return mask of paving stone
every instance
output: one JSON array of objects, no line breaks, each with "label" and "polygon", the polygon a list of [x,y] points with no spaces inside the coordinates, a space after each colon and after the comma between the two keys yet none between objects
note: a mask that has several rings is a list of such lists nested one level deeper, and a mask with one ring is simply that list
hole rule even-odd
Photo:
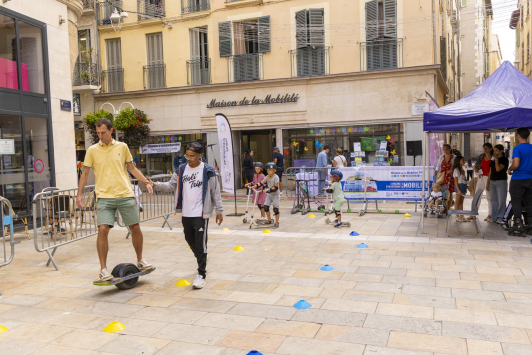
[{"label": "paving stone", "polygon": [[157,353],[157,355],[173,355],[177,354],[182,355],[220,355],[225,354],[226,348],[221,347],[198,344],[182,342],[178,342],[172,341]]},{"label": "paving stone", "polygon": [[374,313],[378,303],[373,302],[353,301],[349,300],[331,299],[327,299],[323,305],[322,305],[321,309],[327,310],[346,311],[350,312],[367,313]]},{"label": "paving stone", "polygon": [[407,332],[440,335],[441,333],[441,322],[427,319],[422,319],[402,317],[390,316],[375,314],[377,315],[368,314],[365,321],[364,326],[366,328],[372,328],[386,330],[402,331]]},{"label": "paving stone", "polygon": [[217,343],[218,346],[222,346],[243,349],[253,349],[262,352],[275,352],[285,338],[285,336],[241,331],[233,330],[228,333],[221,339]]},{"label": "paving stone", "polygon": [[228,329],[235,330],[254,331],[266,318],[244,316],[227,314],[209,313],[204,316],[194,323],[195,325],[202,326],[208,326],[218,328]]},{"label": "paving stone", "polygon": [[423,286],[409,285],[405,285],[402,289],[402,293],[407,294],[427,296],[446,297],[451,297],[451,288],[433,287]]},{"label": "paving stone", "polygon": [[427,296],[417,295],[395,294],[393,304],[399,304],[414,305],[431,307],[446,308],[456,308],[455,298]]},{"label": "paving stone", "polygon": [[362,355],[364,351],[364,346],[365,345],[330,341],[314,339],[309,339],[293,337],[287,337],[276,351],[276,354],[291,355]]},{"label": "paving stone", "polygon": [[147,355],[154,354],[167,345],[169,342],[168,340],[134,336],[128,335],[121,335],[99,348],[100,351],[126,355]]},{"label": "paving stone", "polygon": [[254,331],[261,333],[274,334],[288,336],[294,336],[306,338],[314,338],[321,326],[320,324],[304,322],[292,321],[281,320],[273,319],[267,319]]},{"label": "paving stone", "polygon": [[385,330],[368,328],[363,328],[347,326],[323,324],[315,338],[315,339],[336,341],[337,342],[344,342],[385,346],[388,340],[389,331]]},{"label": "paving stone", "polygon": [[468,353],[470,355],[504,355],[500,342],[492,342],[473,339],[467,339]]},{"label": "paving stone", "polygon": [[63,312],[52,310],[26,307],[16,307],[1,313],[2,319],[9,319],[16,320],[22,322],[42,322],[46,320],[55,317]]},{"label": "paving stone", "polygon": [[472,299],[492,301],[505,301],[505,298],[502,292],[497,292],[478,290],[456,289],[452,289],[452,296],[455,298],[459,298]]},{"label": "paving stone", "polygon": [[480,281],[457,280],[449,279],[442,279],[438,278],[437,280],[436,278],[436,286],[439,287],[447,287],[455,289],[465,289],[478,290],[482,290],[482,287]]},{"label": "paving stone", "polygon": [[446,336],[467,338],[499,342],[505,342],[525,344],[531,344],[526,332],[522,329],[509,328],[497,326],[464,323],[444,322],[442,324],[442,335]]},{"label": "paving stone", "polygon": [[398,269],[392,268],[387,268],[375,267],[363,266],[365,267],[360,267],[357,272],[361,274],[370,274],[383,275],[387,275],[406,276],[407,269],[397,268]]},{"label": "paving stone", "polygon": [[99,330],[81,330],[77,329],[58,338],[51,342],[54,344],[65,346],[72,346],[76,348],[86,349],[91,350],[96,350],[109,342],[119,336],[119,334],[113,333],[106,333]]},{"label": "paving stone", "polygon": [[429,278],[453,279],[458,280],[460,279],[460,273],[458,272],[437,271],[431,270],[421,270],[409,269],[407,272],[406,276],[410,277]]},{"label": "paving stone", "polygon": [[25,323],[18,327],[5,333],[3,337],[8,338],[17,339],[35,342],[47,343],[56,339],[72,331],[72,329],[67,327],[53,326],[43,324],[35,323]]},{"label": "paving stone", "polygon": [[0,298],[0,304],[4,304],[18,306],[25,306],[29,307],[34,306],[49,300],[49,298],[42,297],[31,295],[14,295],[12,296],[4,297]]},{"label": "paving stone", "polygon": [[253,304],[243,303],[239,303],[227,313],[229,314],[242,315],[244,316],[261,317],[279,319],[290,320],[298,310],[292,307],[288,307],[272,305]]},{"label": "paving stone", "polygon": [[480,266],[475,266],[476,270],[477,273],[482,274],[487,274],[508,275],[522,275],[521,271],[519,269],[509,268],[496,267]]},{"label": "paving stone", "polygon": [[324,281],[323,279],[311,278],[292,277],[288,277],[283,280],[280,284],[285,285],[303,286],[314,287],[320,287],[320,286]]},{"label": "paving stone", "polygon": [[126,302],[126,304],[157,307],[167,307],[171,305],[176,302],[180,298],[173,296],[168,296],[149,294],[142,294]]},{"label": "paving stone", "polygon": [[498,325],[504,327],[512,327],[519,328],[532,329],[532,316],[529,316],[517,314],[507,314],[497,313],[495,315],[497,319]]},{"label": "paving stone", "polygon": [[392,316],[407,317],[413,318],[434,319],[433,317],[434,309],[431,307],[417,306],[398,304],[394,304],[380,303],[377,308],[375,314]]},{"label": "paving stone", "polygon": [[497,325],[497,320],[493,312],[485,312],[468,310],[454,309],[434,308],[434,319],[436,320],[453,322],[468,323],[480,324],[493,325]]},{"label": "paving stone", "polygon": [[433,355],[433,353],[431,352],[422,352],[406,350],[397,349],[380,347],[369,345],[367,345],[365,350],[364,355]]},{"label": "paving stone", "polygon": [[75,312],[89,314],[95,314],[100,315],[107,316],[128,317],[135,313],[144,308],[144,306],[124,304],[120,304],[108,302],[97,302],[87,306],[79,309]]},{"label": "paving stone", "polygon": [[292,320],[295,321],[308,322],[312,323],[325,324],[341,325],[354,326],[362,327],[367,314],[361,313],[356,313],[340,311],[309,309],[305,310],[300,310],[293,316]]},{"label": "paving stone", "polygon": [[519,293],[509,292],[503,292],[504,295],[507,302],[524,303],[532,304],[532,294]]},{"label": "paving stone", "polygon": [[367,282],[379,282],[383,279],[383,275],[373,274],[357,274],[349,272],[345,272],[341,279],[344,280],[358,281]]},{"label": "paving stone", "polygon": [[375,302],[391,303],[393,301],[394,293],[383,293],[381,292],[365,291],[349,290],[344,293],[343,298],[349,300]]},{"label": "paving stone", "polygon": [[466,309],[470,310],[491,312],[502,313],[532,315],[532,305],[526,304],[520,304],[517,308],[515,303],[492,301],[475,300],[467,299],[456,299],[456,305],[458,309]]},{"label": "paving stone", "polygon": [[19,355],[27,355],[45,346],[46,344],[35,342],[17,339],[7,339],[0,342],[0,354]]},{"label": "paving stone", "polygon": [[124,303],[138,296],[136,293],[120,292],[116,292],[114,288],[111,290],[107,290],[103,291],[99,290],[95,290],[88,293],[83,294],[77,297],[77,299],[80,299],[101,302],[109,302]]},{"label": "paving stone", "polygon": [[214,345],[219,340],[228,333],[228,329],[222,329],[210,327],[179,324],[170,324],[154,334],[152,339],[155,338],[194,343],[210,345]]},{"label": "paving stone", "polygon": [[460,277],[462,280],[475,281],[493,282],[500,283],[517,284],[516,276],[510,275],[504,275],[488,274],[466,273],[460,273]]},{"label": "paving stone", "polygon": [[73,352],[77,355],[97,355],[101,353],[95,351],[80,349],[74,349],[71,347],[55,345],[47,345],[32,353],[32,355],[71,355]]},{"label": "paving stone", "polygon": [[282,295],[278,294],[274,294],[258,293],[250,292],[234,291],[223,300],[227,301],[240,302],[252,303],[267,304],[273,305],[281,299]]},{"label": "paving stone", "polygon": [[284,285],[280,285],[272,292],[276,294],[289,295],[294,295],[314,297],[318,297],[322,290],[324,289],[315,287],[296,286]]},{"label": "paving stone", "polygon": [[528,293],[532,294],[532,285],[512,284],[499,283],[489,282],[482,282],[482,286],[484,290],[493,291],[517,292],[522,293]]},{"label": "paving stone", "polygon": [[[532,345],[515,344],[507,343],[501,343],[504,353],[504,355],[528,355],[532,354]],[[0,345],[1,347],[1,342]]]},{"label": "paving stone", "polygon": [[[225,313],[235,306],[238,302],[233,302],[222,300],[203,299],[189,298],[181,298],[168,308],[176,308],[180,309],[193,310],[203,312],[208,312]],[[232,293],[231,293],[225,297],[229,297]]]},{"label": "paving stone", "polygon": [[426,351],[441,354],[464,355],[468,355],[466,340],[461,338],[435,335],[391,331],[387,347],[421,351]]},{"label": "paving stone", "polygon": [[382,280],[382,283],[387,283],[407,285],[426,286],[430,286],[435,287],[435,279],[427,278],[408,277],[404,276],[399,276],[385,275]]},{"label": "paving stone", "polygon": [[[298,296],[284,295],[281,298],[275,305],[279,306],[292,307],[297,302],[301,300],[301,297]],[[315,297],[307,297],[303,298],[309,303],[310,303],[313,309],[318,309],[322,306],[326,299],[321,297],[313,298]]]}]

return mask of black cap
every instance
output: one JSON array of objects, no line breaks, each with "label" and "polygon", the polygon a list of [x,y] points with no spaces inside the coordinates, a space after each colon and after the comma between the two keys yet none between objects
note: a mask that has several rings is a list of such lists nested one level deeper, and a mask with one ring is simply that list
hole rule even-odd
[{"label": "black cap", "polygon": [[197,142],[193,142],[189,144],[188,143],[186,151],[187,150],[188,151],[189,150],[196,153],[201,154],[203,153],[203,146],[201,143]]}]

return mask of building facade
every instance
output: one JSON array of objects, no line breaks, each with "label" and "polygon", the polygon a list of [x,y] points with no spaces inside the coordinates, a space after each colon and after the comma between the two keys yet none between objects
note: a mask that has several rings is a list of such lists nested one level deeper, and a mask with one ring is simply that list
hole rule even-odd
[{"label": "building facade", "polygon": [[71,59],[75,54],[70,45],[77,37],[77,21],[83,10],[81,0],[19,0],[17,1],[3,1],[0,5],[1,24],[0,29],[0,69],[2,73],[0,80],[0,141],[2,148],[0,167],[0,194],[11,201],[16,212],[31,213],[31,198],[45,187],[54,186],[62,188],[77,186],[75,163],[74,134],[73,118],[70,106],[72,98],[71,83]]},{"label": "building facade", "polygon": [[512,14],[510,22],[510,28],[516,30],[516,39],[515,64],[518,69],[530,78],[532,78],[532,64],[530,61],[531,55],[531,42],[532,20],[530,14],[530,1],[520,0],[518,2],[517,9]]},{"label": "building facade", "polygon": [[[200,140],[207,145],[218,143],[214,115],[220,111],[227,116],[234,132],[235,158],[238,165],[245,148],[255,150],[255,161],[270,162],[272,146],[281,146],[288,166],[312,164],[323,143],[349,151],[364,138],[390,137],[393,141],[391,164],[413,165],[414,159],[406,154],[406,141],[422,140],[422,111],[432,99],[441,106],[460,98],[459,62],[460,40],[458,29],[460,9],[455,1],[380,0],[329,1],[309,0],[271,1],[267,0],[197,0],[193,1],[147,0],[116,0],[97,3],[97,11],[103,91],[95,95],[95,108],[108,101],[116,107],[125,101],[144,111],[154,120],[150,123],[153,143]],[[140,157],[141,169],[154,173],[172,171],[172,154]],[[207,157],[212,164],[218,147]],[[375,157],[371,151],[366,157],[369,164]],[[133,146],[133,154],[140,155]]]}]

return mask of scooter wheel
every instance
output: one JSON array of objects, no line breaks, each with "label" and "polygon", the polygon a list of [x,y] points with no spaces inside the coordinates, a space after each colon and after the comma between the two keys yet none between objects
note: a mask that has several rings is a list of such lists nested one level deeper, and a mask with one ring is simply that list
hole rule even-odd
[{"label": "scooter wheel", "polygon": [[346,225],[348,226],[346,227],[351,227],[351,223],[349,222],[348,221]]},{"label": "scooter wheel", "polygon": [[365,210],[360,210],[359,215],[359,216],[363,216],[365,212]]},{"label": "scooter wheel", "polygon": [[331,223],[330,222],[329,218],[327,218],[326,217],[325,222],[327,225]]},{"label": "scooter wheel", "polygon": [[247,218],[244,218],[243,221],[243,223],[247,223],[248,222]]},{"label": "scooter wheel", "polygon": [[292,209],[291,212],[291,214],[294,214],[298,212],[298,209]]},{"label": "scooter wheel", "polygon": [[318,210],[325,210],[326,207],[324,205],[320,205],[318,208]]}]

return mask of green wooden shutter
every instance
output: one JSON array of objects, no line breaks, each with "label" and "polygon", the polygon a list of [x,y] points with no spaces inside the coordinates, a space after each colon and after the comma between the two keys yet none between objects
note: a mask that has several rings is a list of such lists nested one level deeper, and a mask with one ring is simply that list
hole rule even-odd
[{"label": "green wooden shutter", "polygon": [[304,47],[306,48],[301,48],[297,49],[297,68],[298,76],[309,76],[310,74],[310,63],[311,63],[309,47]]},{"label": "green wooden shutter", "polygon": [[308,39],[307,16],[307,9],[296,12],[296,44],[297,48],[302,48],[308,46]]},{"label": "green wooden shutter", "polygon": [[258,18],[258,53],[270,52],[271,48],[271,44],[270,21],[270,16],[264,16]]},{"label": "green wooden shutter", "polygon": [[219,22],[219,41],[220,53],[220,57],[228,57],[232,55],[232,38],[231,21],[227,21],[225,22]]},{"label": "green wooden shutter", "polygon": [[148,74],[148,88],[160,88],[165,87],[164,70],[163,63],[164,65],[163,52],[162,33],[155,33],[146,35],[147,39],[148,54],[147,61],[149,66],[147,76]]},{"label": "green wooden shutter", "polygon": [[366,12],[366,40],[369,41],[377,39],[379,34],[378,32],[379,28],[378,19],[378,0],[371,0],[365,4]]},{"label": "green wooden shutter", "polygon": [[384,36],[388,38],[397,38],[397,5],[396,0],[383,0],[384,22],[385,22],[384,31]]},{"label": "green wooden shutter", "polygon": [[190,56],[191,60],[190,67],[191,85],[197,85],[201,84],[201,63],[199,62],[200,58],[200,39],[199,37],[200,33],[198,28],[194,28],[189,30],[190,38],[190,49],[191,53]]},{"label": "green wooden shutter", "polygon": [[324,9],[309,9],[309,32],[310,36],[309,40],[309,44],[316,47],[318,46],[323,47],[325,43],[324,34]]},{"label": "green wooden shutter", "polygon": [[446,78],[447,76],[447,48],[446,37],[441,35],[440,40],[440,62],[441,66],[440,69],[443,77]]},{"label": "green wooden shutter", "polygon": [[309,48],[311,64],[310,62],[310,69],[311,71],[309,75],[324,75],[325,73],[325,48],[323,47],[319,47],[315,48]]}]

